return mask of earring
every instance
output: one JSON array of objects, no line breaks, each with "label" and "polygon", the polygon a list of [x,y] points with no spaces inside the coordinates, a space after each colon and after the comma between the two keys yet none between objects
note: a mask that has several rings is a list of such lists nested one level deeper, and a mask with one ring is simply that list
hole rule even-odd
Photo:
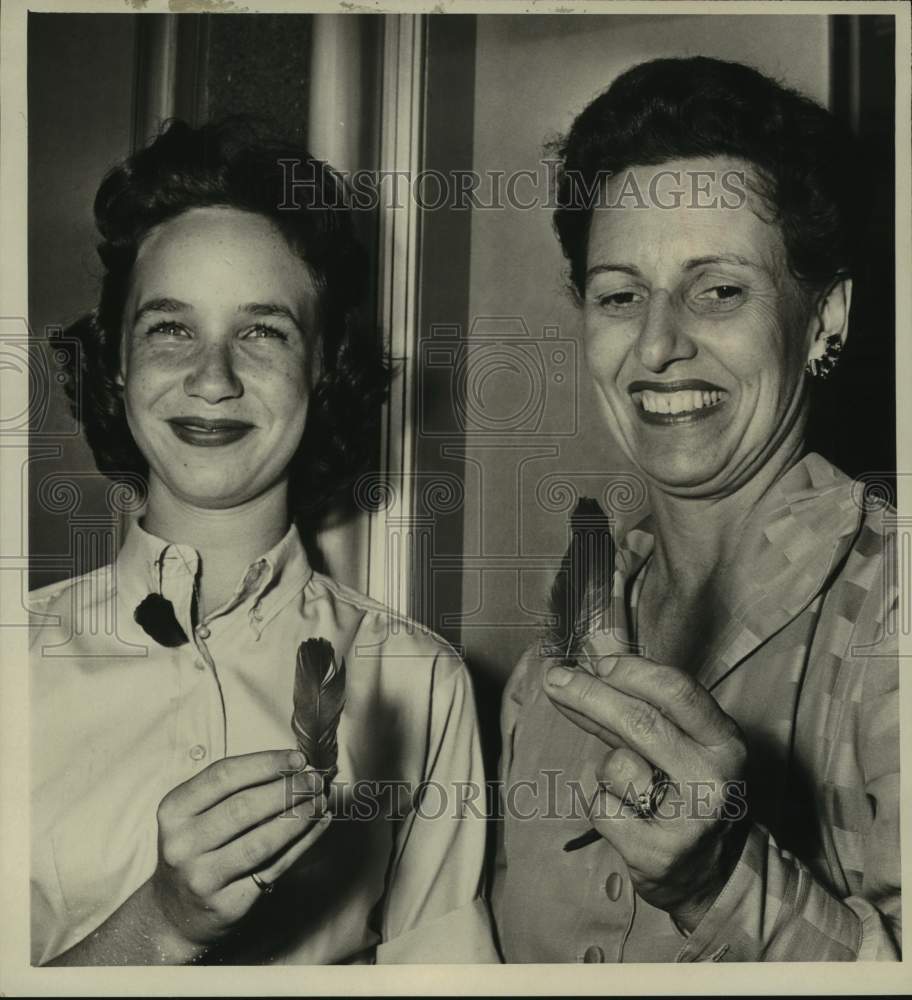
[{"label": "earring", "polygon": [[832,334],[826,338],[824,351],[821,357],[809,359],[804,370],[813,377],[823,380],[828,378],[837,364],[843,348],[842,340],[839,334]]}]

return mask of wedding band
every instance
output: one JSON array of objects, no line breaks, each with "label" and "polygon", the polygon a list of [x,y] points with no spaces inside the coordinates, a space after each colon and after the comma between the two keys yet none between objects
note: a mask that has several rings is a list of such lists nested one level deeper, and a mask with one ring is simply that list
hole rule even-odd
[{"label": "wedding band", "polygon": [[669,777],[665,771],[657,767],[653,767],[652,779],[646,789],[637,795],[635,800],[628,803],[633,809],[636,816],[643,819],[650,819],[655,817],[657,810],[664,798],[669,784]]},{"label": "wedding band", "polygon": [[268,883],[255,873],[251,873],[250,876],[259,890],[264,894],[268,894],[272,892],[274,888],[274,883]]}]

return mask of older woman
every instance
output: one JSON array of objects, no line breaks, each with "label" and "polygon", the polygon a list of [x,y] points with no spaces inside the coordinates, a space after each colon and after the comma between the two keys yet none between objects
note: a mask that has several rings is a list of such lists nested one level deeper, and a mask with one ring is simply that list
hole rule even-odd
[{"label": "older woman", "polygon": [[893,543],[884,510],[866,510],[847,476],[805,447],[809,381],[834,367],[848,331],[854,237],[848,144],[827,111],[747,67],[705,58],[645,62],[623,74],[577,118],[562,145],[556,226],[581,309],[587,359],[608,428],[645,483],[646,506],[612,528],[613,566],[570,570],[581,580],[569,604],[580,609],[565,630],[566,646],[530,649],[511,678],[503,704],[503,775],[509,793],[493,903],[507,961],[851,960],[900,956],[898,733],[895,574],[885,572]]},{"label": "older woman", "polygon": [[[267,142],[237,123],[192,129],[177,122],[103,180],[95,204],[105,270],[98,309],[73,327],[84,351],[72,385],[99,468],[111,478],[138,477],[148,486],[145,510],[131,526],[114,564],[31,595],[34,613],[32,881],[33,961],[67,965],[215,962],[485,961],[493,956],[479,886],[484,854],[484,821],[422,806],[419,788],[483,780],[472,694],[465,668],[449,646],[310,568],[294,521],[317,512],[352,481],[370,446],[388,376],[374,341],[354,320],[366,282],[366,262],[333,172],[301,150]],[[290,724],[298,644],[313,637],[329,640],[347,675],[330,818],[323,784],[297,749]],[[297,204],[289,207],[283,163],[294,162]]]}]

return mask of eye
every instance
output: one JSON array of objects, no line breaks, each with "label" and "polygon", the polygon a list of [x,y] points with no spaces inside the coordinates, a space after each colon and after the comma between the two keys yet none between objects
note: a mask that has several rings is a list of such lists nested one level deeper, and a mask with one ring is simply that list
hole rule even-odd
[{"label": "eye", "polygon": [[719,285],[709,290],[707,294],[714,296],[721,300],[726,300],[741,295],[743,290],[740,287],[732,285]]},{"label": "eye", "polygon": [[289,337],[287,333],[276,327],[265,323],[259,323],[252,327],[243,334],[243,339],[247,340],[270,339],[278,339],[282,341],[288,341]]},{"label": "eye", "polygon": [[190,334],[186,327],[172,320],[163,320],[150,327],[146,332],[147,336],[158,334],[171,338],[180,338],[189,337]]},{"label": "eye", "polygon": [[710,311],[723,311],[735,308],[741,304],[745,296],[745,288],[734,284],[717,284],[697,292],[695,298],[700,307]]},{"label": "eye", "polygon": [[641,304],[644,300],[644,296],[640,293],[632,290],[622,290],[616,292],[597,294],[594,300],[600,308],[610,314],[616,315],[631,311]]}]

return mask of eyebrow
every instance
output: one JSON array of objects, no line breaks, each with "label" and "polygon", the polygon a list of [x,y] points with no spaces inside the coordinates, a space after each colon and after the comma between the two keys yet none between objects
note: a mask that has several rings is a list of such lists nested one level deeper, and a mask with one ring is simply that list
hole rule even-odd
[{"label": "eyebrow", "polygon": [[189,304],[172,298],[162,297],[148,300],[138,307],[134,316],[134,323],[148,313],[152,312],[175,313],[187,311],[192,311],[193,307]]},{"label": "eyebrow", "polygon": [[286,318],[297,326],[300,325],[297,317],[291,309],[278,303],[268,302],[264,303],[258,302],[251,302],[239,305],[236,312],[257,316],[280,316]]},{"label": "eyebrow", "polygon": [[[707,264],[727,263],[751,268],[755,270],[766,270],[763,266],[749,258],[734,254],[723,254],[719,255],[709,255],[688,259],[683,266],[683,270],[692,270]],[[634,264],[626,263],[605,262],[593,266],[586,271],[586,280],[600,273],[611,272],[626,273],[635,276],[641,276],[642,272]]]},{"label": "eyebrow", "polygon": [[[145,301],[136,311],[134,318],[134,323],[149,313],[172,313],[191,312],[195,310],[191,304],[175,299],[167,297],[160,297]],[[301,325],[291,309],[278,303],[270,302],[250,302],[238,306],[236,312],[256,316],[280,316],[286,318],[297,326]]]},{"label": "eyebrow", "polygon": [[765,270],[761,264],[749,258],[736,254],[722,254],[720,255],[711,255],[694,258],[692,258],[685,262],[685,269],[690,270],[708,264],[723,263],[734,264],[758,270]]}]

